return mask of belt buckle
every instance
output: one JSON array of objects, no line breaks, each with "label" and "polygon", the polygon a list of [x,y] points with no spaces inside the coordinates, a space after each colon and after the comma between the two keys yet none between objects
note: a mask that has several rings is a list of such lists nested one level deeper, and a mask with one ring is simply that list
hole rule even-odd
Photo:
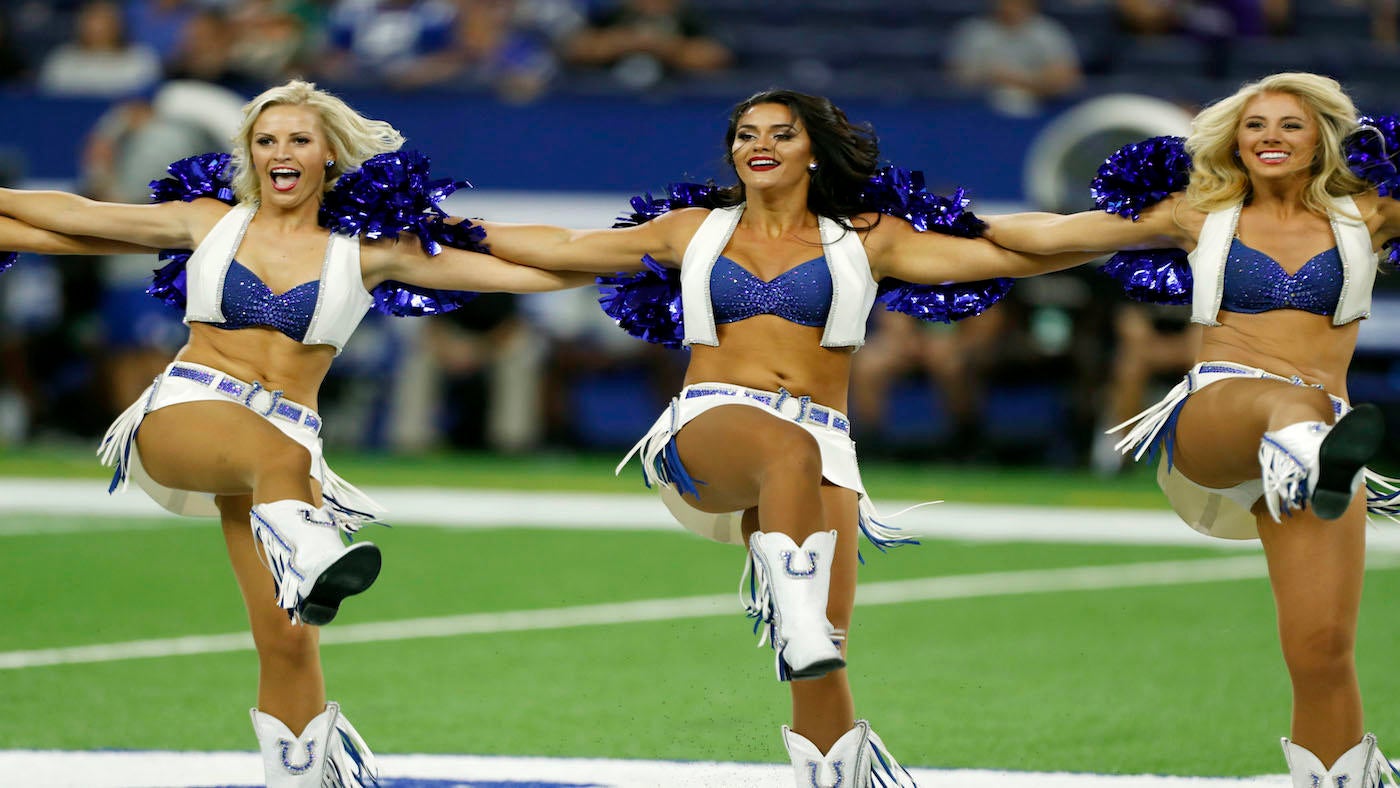
[{"label": "belt buckle", "polygon": [[[265,418],[270,417],[275,410],[283,395],[283,390],[268,390],[262,386],[260,382],[254,381],[243,399],[243,404],[252,410],[259,413]],[[267,404],[264,408],[263,404],[264,400]]]}]

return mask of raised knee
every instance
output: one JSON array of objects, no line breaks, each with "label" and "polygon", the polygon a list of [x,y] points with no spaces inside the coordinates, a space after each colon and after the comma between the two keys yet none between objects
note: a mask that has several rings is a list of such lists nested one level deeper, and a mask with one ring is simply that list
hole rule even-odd
[{"label": "raised knee", "polygon": [[279,444],[265,451],[259,461],[259,470],[264,473],[285,474],[289,476],[308,476],[311,472],[311,458],[309,452],[299,444]]},{"label": "raised knee", "polygon": [[769,449],[765,472],[769,474],[776,473],[820,477],[822,466],[820,448],[816,440],[811,434],[800,428],[783,430],[771,440],[765,441]]}]

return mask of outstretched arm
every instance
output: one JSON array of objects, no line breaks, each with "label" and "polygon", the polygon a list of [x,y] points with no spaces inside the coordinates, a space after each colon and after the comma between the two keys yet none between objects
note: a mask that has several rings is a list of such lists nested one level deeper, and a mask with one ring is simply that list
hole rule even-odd
[{"label": "outstretched arm", "polygon": [[227,210],[227,206],[213,199],[200,199],[190,203],[173,202],[150,205],[138,205],[95,201],[75,194],[58,191],[31,191],[0,188],[0,214],[18,219],[36,227],[72,235],[94,236],[154,248],[193,248],[204,233],[196,228],[206,226]]},{"label": "outstretched arm", "polygon": [[12,218],[0,216],[0,250],[7,251],[70,255],[96,255],[126,253],[155,252],[152,248],[110,240],[79,236],[73,236],[42,229]]},{"label": "outstretched arm", "polygon": [[874,278],[892,277],[917,284],[938,284],[973,281],[1002,277],[1026,277],[1076,266],[1095,258],[1099,254],[1073,251],[1042,255],[1008,250],[982,238],[963,238],[931,232],[918,232],[905,221],[886,217],[867,235],[866,246]]},{"label": "outstretched arm", "polygon": [[573,230],[555,226],[478,222],[486,231],[486,242],[492,254],[506,260],[548,270],[565,270],[607,273],[645,270],[641,258],[648,255],[662,265],[678,266],[685,246],[708,211],[698,208],[688,208],[670,212],[635,227],[613,229]]},{"label": "outstretched arm", "polygon": [[372,289],[385,281],[396,281],[423,287],[446,290],[523,293],[552,291],[595,284],[596,274],[577,271],[548,271],[499,259],[493,256],[447,247],[435,255],[428,255],[413,238],[405,238],[397,241],[362,242],[362,267],[367,288]]},{"label": "outstretched arm", "polygon": [[1102,211],[1087,211],[1068,215],[1032,212],[982,217],[989,227],[983,236],[1006,249],[1041,254],[1052,254],[1075,251],[1104,253],[1137,249],[1186,248],[1194,241],[1194,235],[1178,223],[1178,218],[1199,224],[1204,215],[1199,211],[1178,206],[1178,197],[1172,196],[1142,212],[1138,221]]}]

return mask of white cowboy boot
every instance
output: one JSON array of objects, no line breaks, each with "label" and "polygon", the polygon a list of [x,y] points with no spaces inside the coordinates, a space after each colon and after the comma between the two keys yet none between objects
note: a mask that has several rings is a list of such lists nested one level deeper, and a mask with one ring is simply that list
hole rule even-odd
[{"label": "white cowboy boot", "polygon": [[874,784],[886,788],[917,788],[912,776],[898,764],[865,720],[857,720],[854,727],[834,743],[825,755],[809,740],[793,731],[787,726],[782,727],[783,738],[795,771],[796,784],[801,788],[870,788]]},{"label": "white cowboy boot", "polygon": [[1332,425],[1319,421],[1300,422],[1263,434],[1259,451],[1265,502],[1275,521],[1280,521],[1281,511],[1300,509],[1308,505],[1320,519],[1336,519],[1346,511],[1363,482],[1365,464],[1379,448],[1384,437],[1384,421],[1379,409],[1370,404],[1362,404],[1353,409]]},{"label": "white cowboy boot", "polygon": [[368,788],[378,785],[378,771],[373,754],[350,722],[342,715],[338,704],[330,701],[322,713],[310,721],[300,736],[296,736],[279,720],[254,708],[251,713],[254,730],[257,736],[264,765],[267,788]]},{"label": "white cowboy boot", "polygon": [[1396,775],[1400,775],[1379,750],[1375,736],[1368,732],[1360,742],[1337,759],[1330,769],[1326,768],[1312,752],[1283,737],[1282,744],[1294,788],[1381,788],[1383,781],[1388,779],[1391,785],[1399,785]]},{"label": "white cowboy boot", "polygon": [[283,500],[252,506],[250,526],[263,548],[264,557],[276,584],[278,603],[293,620],[319,626],[328,623],[334,618],[343,599],[366,589],[374,582],[381,568],[381,553],[374,544],[365,541],[346,545],[341,536],[341,529],[326,507],[317,508],[306,502],[295,500]]},{"label": "white cowboy boot", "polygon": [[[759,643],[769,639],[777,653],[777,669],[780,680],[817,678],[845,666],[845,662],[836,641],[840,639],[826,616],[832,562],[838,533],[833,530],[810,534],[800,547],[786,534],[775,532],[756,532],[750,539],[750,553],[740,591],[749,615],[769,625]],[[749,577],[747,595],[742,584]]]}]

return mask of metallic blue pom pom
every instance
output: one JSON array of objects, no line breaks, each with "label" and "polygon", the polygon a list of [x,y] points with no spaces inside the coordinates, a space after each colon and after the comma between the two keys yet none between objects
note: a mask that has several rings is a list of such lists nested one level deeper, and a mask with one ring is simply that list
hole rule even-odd
[{"label": "metallic blue pom pom", "polygon": [[0,251],[0,273],[2,273],[14,265],[18,257],[18,253],[14,252],[6,252]]},{"label": "metallic blue pom pom", "polygon": [[373,239],[396,237],[405,231],[417,235],[425,251],[432,256],[441,249],[430,228],[431,223],[448,215],[438,204],[459,188],[471,186],[467,182],[448,179],[431,180],[429,176],[429,159],[416,151],[403,150],[377,155],[367,160],[356,170],[341,175],[323,201],[319,215],[319,223],[333,232]]},{"label": "metallic blue pom pom", "polygon": [[965,208],[970,203],[963,188],[957,188],[950,198],[926,191],[923,172],[888,166],[876,172],[858,198],[863,207],[867,210],[905,219],[919,232],[930,230],[944,234],[968,238],[981,236],[986,224]]},{"label": "metallic blue pom pom", "polygon": [[1360,117],[1360,127],[1345,139],[1343,147],[1347,163],[1353,173],[1374,185],[1381,196],[1400,197],[1400,116]]},{"label": "metallic blue pom pom", "polygon": [[[1160,136],[1124,146],[1107,158],[1090,184],[1091,195],[1098,209],[1137,221],[1143,211],[1188,186],[1192,162],[1181,137]],[[1173,248],[1117,253],[1098,270],[1119,283],[1128,297],[1141,302],[1178,305],[1190,303],[1192,278],[1185,252]]]},{"label": "metallic blue pom pom", "polygon": [[160,300],[167,305],[181,310],[185,309],[187,301],[187,288],[186,265],[191,253],[187,251],[178,251],[166,250],[161,252],[160,259],[167,263],[154,271],[153,283],[146,288],[146,293]]},{"label": "metallic blue pom pom", "polygon": [[[923,173],[888,165],[876,173],[858,198],[866,209],[907,220],[919,232],[929,231],[965,238],[979,237],[985,229],[986,224],[966,208],[970,202],[963,188],[956,188],[950,198],[926,191]],[[916,284],[888,278],[881,281],[876,300],[889,310],[909,315],[922,320],[949,323],[980,314],[1007,294],[1014,281],[1007,278],[938,285]]]},{"label": "metallic blue pom pom", "polygon": [[888,310],[903,313],[922,320],[949,323],[980,314],[1005,296],[1011,289],[1014,280],[1006,278],[934,286],[909,283],[887,277],[879,285],[876,301],[884,304]]},{"label": "metallic blue pom pom", "polygon": [[1090,191],[1096,206],[1104,211],[1137,220],[1145,209],[1160,202],[1173,193],[1185,189],[1189,181],[1191,160],[1184,147],[1184,137],[1160,136],[1124,146],[1106,159],[1091,182]]},{"label": "metallic blue pom pom", "polygon": [[597,280],[600,287],[599,301],[605,313],[632,336],[673,349],[681,348],[684,333],[679,270],[663,267],[648,255],[642,258],[648,269],[633,275],[601,276]]},{"label": "metallic blue pom pom", "polygon": [[1185,251],[1177,249],[1160,249],[1116,253],[1099,270],[1119,283],[1128,297],[1140,302],[1167,305],[1187,305],[1191,304],[1193,279]]},{"label": "metallic blue pom pom", "polygon": [[212,197],[231,205],[236,202],[233,191],[230,168],[231,155],[227,153],[204,153],[171,163],[167,168],[169,177],[149,182],[151,202],[156,203],[180,201],[189,202],[202,197]]},{"label": "metallic blue pom pom", "polygon": [[[605,313],[632,336],[673,349],[681,348],[684,334],[679,270],[663,267],[648,255],[641,259],[647,267],[643,272],[597,277],[600,289],[599,302]],[[649,193],[630,199],[631,212],[618,217],[613,228],[638,226],[672,210],[690,207],[716,208],[716,187],[712,184],[674,183],[669,185],[665,197],[658,198]]]},{"label": "metallic blue pom pom", "polygon": [[[231,205],[236,202],[233,191],[230,168],[231,156],[227,153],[205,153],[179,160],[167,166],[168,177],[150,182],[150,198],[153,203],[182,201],[189,202],[199,198],[210,197]],[[157,257],[164,265],[155,271],[153,282],[146,290],[148,294],[175,308],[184,309],[186,302],[186,280],[184,267],[193,250],[186,249],[165,249]]]}]

